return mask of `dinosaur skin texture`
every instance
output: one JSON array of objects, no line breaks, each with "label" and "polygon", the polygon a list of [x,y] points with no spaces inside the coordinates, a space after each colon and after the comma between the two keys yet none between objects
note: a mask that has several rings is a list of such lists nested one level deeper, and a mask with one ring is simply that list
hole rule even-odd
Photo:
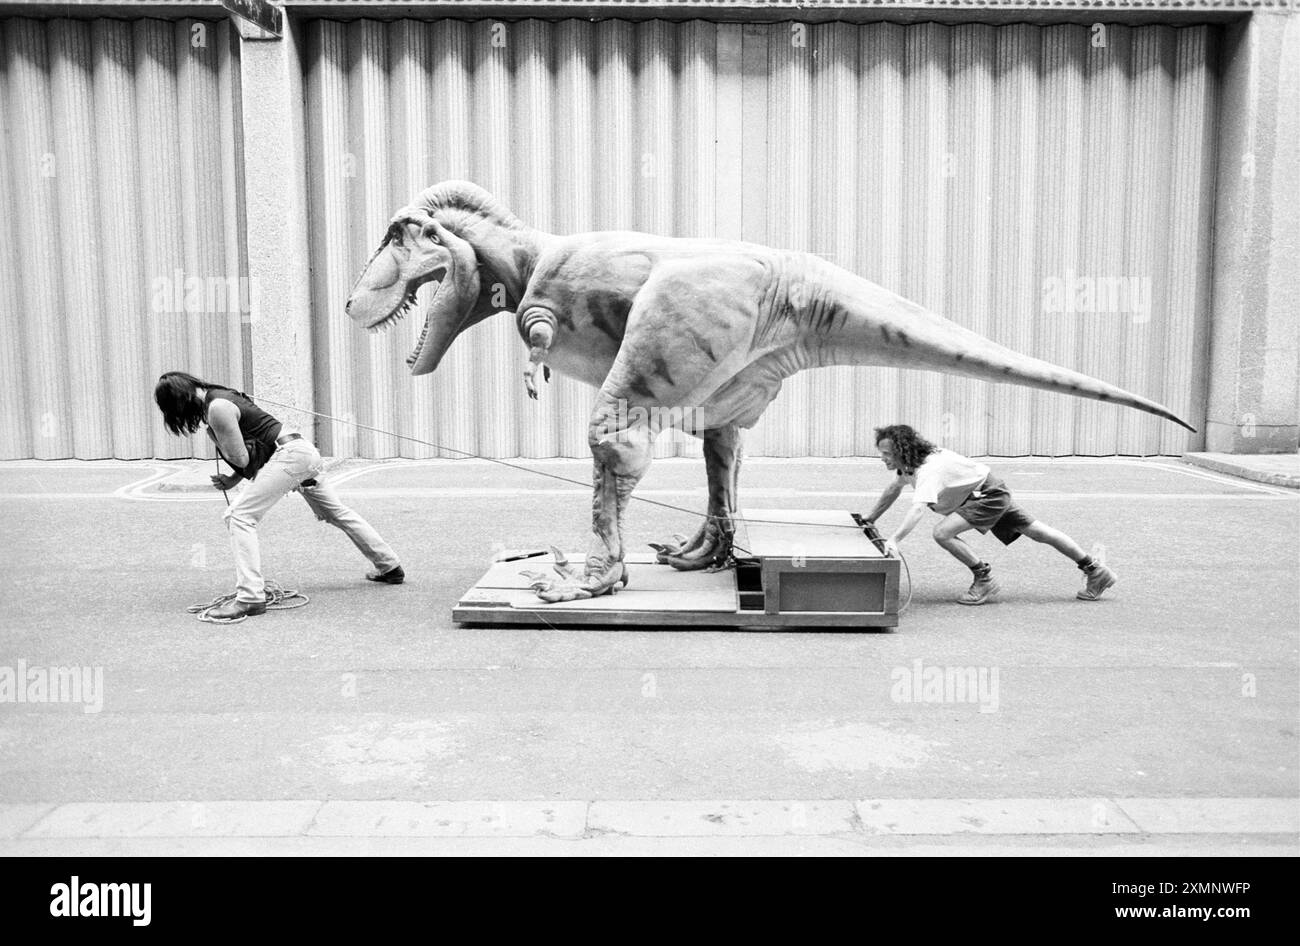
[{"label": "dinosaur skin texture", "polygon": [[594,466],[593,532],[582,572],[557,557],[555,575],[530,573],[536,593],[547,602],[607,594],[627,583],[623,518],[631,493],[650,465],[654,437],[662,426],[684,426],[703,440],[708,482],[708,512],[695,535],[656,546],[659,562],[681,569],[721,568],[729,561],[743,430],[755,424],[786,378],[799,371],[829,365],[881,365],[937,371],[1048,390],[1137,408],[1193,429],[1161,405],[1088,376],[1012,351],[814,255],[733,241],[662,237],[629,231],[556,236],[526,226],[490,194],[470,182],[448,181],[429,187],[398,213],[350,294],[346,309],[354,321],[373,331],[390,327],[411,308],[419,285],[438,281],[420,340],[408,360],[413,376],[431,372],[463,329],[502,310],[512,311],[530,356],[523,383],[535,399],[537,374],[549,377],[549,366],[599,389],[587,426]]}]

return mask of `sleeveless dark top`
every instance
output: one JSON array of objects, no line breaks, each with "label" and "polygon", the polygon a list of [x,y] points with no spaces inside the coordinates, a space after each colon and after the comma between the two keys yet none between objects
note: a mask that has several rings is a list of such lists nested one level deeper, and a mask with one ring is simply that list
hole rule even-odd
[{"label": "sleeveless dark top", "polygon": [[281,423],[274,417],[253,403],[245,394],[223,387],[211,387],[205,393],[205,415],[214,398],[228,399],[240,409],[239,428],[249,456],[249,463],[243,468],[237,467],[221,454],[219,444],[216,450],[228,464],[246,479],[252,480],[276,449],[276,440],[281,430]]}]

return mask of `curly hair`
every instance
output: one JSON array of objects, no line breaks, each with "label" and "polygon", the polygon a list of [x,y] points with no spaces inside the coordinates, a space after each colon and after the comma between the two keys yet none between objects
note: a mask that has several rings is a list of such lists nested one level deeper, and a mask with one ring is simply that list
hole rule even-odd
[{"label": "curly hair", "polygon": [[915,471],[937,447],[925,439],[908,425],[892,425],[874,429],[874,442],[877,446],[883,439],[892,440],[895,454],[901,467],[910,473]]}]

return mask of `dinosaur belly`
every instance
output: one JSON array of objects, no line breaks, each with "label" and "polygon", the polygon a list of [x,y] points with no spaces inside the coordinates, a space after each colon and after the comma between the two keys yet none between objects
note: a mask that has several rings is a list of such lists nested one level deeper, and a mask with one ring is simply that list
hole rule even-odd
[{"label": "dinosaur belly", "polygon": [[599,353],[594,356],[592,352],[577,350],[572,346],[561,343],[551,348],[546,361],[555,371],[583,382],[597,388],[601,387],[613,364],[613,356]]}]

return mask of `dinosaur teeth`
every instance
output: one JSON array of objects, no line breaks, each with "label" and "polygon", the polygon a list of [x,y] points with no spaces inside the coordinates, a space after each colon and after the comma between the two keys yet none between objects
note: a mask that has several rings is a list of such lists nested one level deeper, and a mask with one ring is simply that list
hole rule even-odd
[{"label": "dinosaur teeth", "polygon": [[413,366],[417,359],[424,345],[429,328],[429,320],[426,319],[418,340],[413,351],[407,356],[406,363],[409,366]]},{"label": "dinosaur teeth", "polygon": [[417,303],[417,296],[413,293],[408,293],[393,311],[381,321],[370,327],[370,331],[389,330],[393,324],[402,319],[407,315],[411,307]]}]

